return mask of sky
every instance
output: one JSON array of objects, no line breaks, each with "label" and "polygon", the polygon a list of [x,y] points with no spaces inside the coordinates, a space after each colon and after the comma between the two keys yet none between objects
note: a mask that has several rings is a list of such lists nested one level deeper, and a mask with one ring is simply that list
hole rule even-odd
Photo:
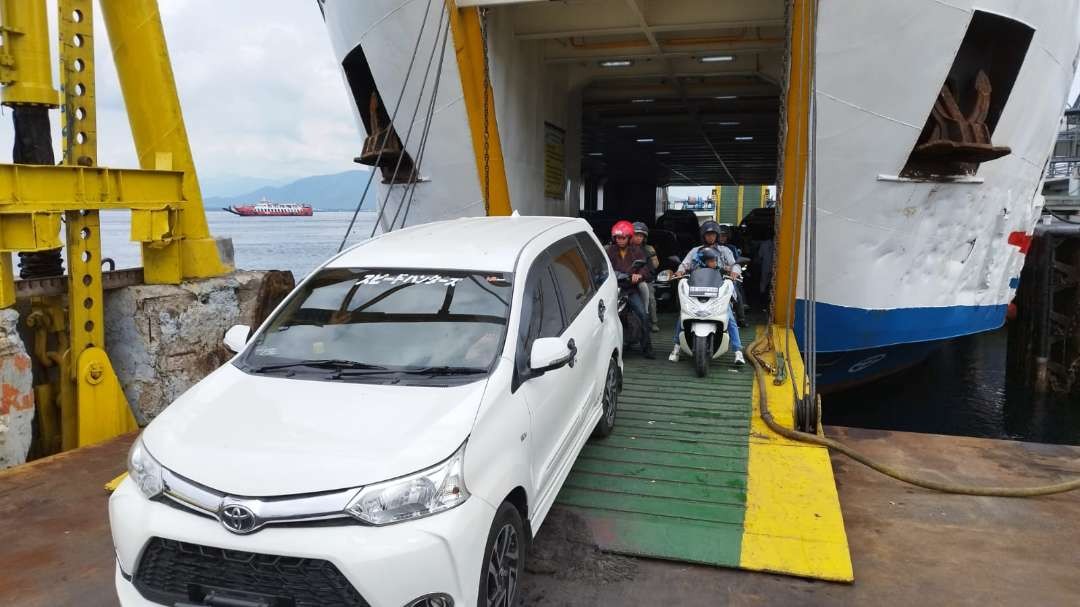
[{"label": "sky", "polygon": [[[351,160],[359,154],[363,141],[350,108],[351,102],[315,0],[159,0],[169,51],[198,173],[204,186],[241,177],[253,177],[282,182],[310,175],[335,173],[359,167]],[[96,18],[96,49],[99,165],[136,168],[137,162],[102,19]],[[4,108],[0,123],[0,162],[11,162],[10,111]],[[58,112],[52,112],[55,148],[59,149]],[[55,14],[55,4],[50,2],[50,15]],[[53,18],[51,36],[56,32]]]}]

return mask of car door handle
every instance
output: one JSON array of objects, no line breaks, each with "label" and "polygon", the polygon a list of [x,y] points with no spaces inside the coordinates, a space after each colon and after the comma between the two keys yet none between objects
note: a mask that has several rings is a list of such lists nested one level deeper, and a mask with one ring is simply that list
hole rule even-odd
[{"label": "car door handle", "polygon": [[603,322],[605,318],[606,309],[606,305],[604,301],[600,300],[598,307],[598,315],[601,322]]},{"label": "car door handle", "polygon": [[569,364],[570,367],[573,368],[575,364],[578,351],[575,341],[572,337],[568,342],[567,346],[571,354],[571,358]]}]

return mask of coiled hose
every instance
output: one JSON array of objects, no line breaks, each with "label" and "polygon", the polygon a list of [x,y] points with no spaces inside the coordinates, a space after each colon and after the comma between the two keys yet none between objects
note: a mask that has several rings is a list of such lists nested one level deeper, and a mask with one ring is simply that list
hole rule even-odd
[{"label": "coiled hose", "polygon": [[760,396],[760,417],[774,432],[788,439],[826,447],[843,454],[855,461],[896,480],[925,489],[946,493],[976,496],[1001,497],[1031,497],[1051,495],[1080,489],[1080,477],[1058,483],[1026,487],[975,486],[952,481],[940,481],[922,478],[904,470],[877,461],[836,440],[814,434],[787,428],[777,423],[769,410],[766,387],[767,364],[759,358],[759,354],[769,351],[772,347],[762,348],[763,342],[768,342],[769,331],[764,331],[749,348],[750,360],[754,368]]}]

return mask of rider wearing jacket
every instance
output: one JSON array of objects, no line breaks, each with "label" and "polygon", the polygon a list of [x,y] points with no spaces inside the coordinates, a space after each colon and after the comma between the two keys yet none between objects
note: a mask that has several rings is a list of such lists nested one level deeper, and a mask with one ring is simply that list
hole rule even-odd
[{"label": "rider wearing jacket", "polygon": [[[718,244],[718,240],[721,229],[720,225],[711,219],[702,224],[701,229],[703,244],[691,250],[678,268],[677,276],[681,276],[697,268],[705,265],[705,257],[718,256],[718,268],[736,279],[741,276],[741,271],[732,252],[728,247]],[[729,319],[727,330],[735,359],[735,364],[740,366],[745,364],[738,325],[732,304],[729,304]],[[675,331],[674,340],[675,346],[669,357],[670,361],[675,362],[679,361],[679,334],[683,328],[677,321]]]},{"label": "rider wearing jacket", "polygon": [[[638,318],[641,331],[639,339],[645,358],[654,358],[651,340],[650,325],[645,303],[636,285],[651,280],[652,274],[645,251],[640,247],[632,245],[630,241],[633,236],[634,229],[630,222],[624,220],[616,223],[612,228],[612,243],[607,248],[607,254],[615,272],[629,274],[631,278],[631,286],[626,291],[628,304],[633,314]],[[640,260],[645,262],[637,268],[633,267],[634,262]]]},{"label": "rider wearing jacket", "polygon": [[[634,234],[631,240],[632,245],[641,247],[645,252],[650,270],[654,275],[659,269],[659,260],[655,248],[647,243],[649,232],[647,225],[643,222],[638,221],[633,223]],[[639,282],[639,288],[643,298],[647,297],[649,318],[652,332],[659,332],[657,313],[657,308],[654,290],[654,285],[652,281]]]}]

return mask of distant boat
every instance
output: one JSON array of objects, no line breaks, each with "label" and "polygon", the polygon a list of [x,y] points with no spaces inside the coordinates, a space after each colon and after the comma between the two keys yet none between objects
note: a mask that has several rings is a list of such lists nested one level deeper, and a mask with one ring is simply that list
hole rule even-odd
[{"label": "distant boat", "polygon": [[241,216],[313,216],[313,210],[310,205],[302,203],[275,203],[263,198],[257,203],[251,204],[231,205],[222,209],[226,211]]}]

